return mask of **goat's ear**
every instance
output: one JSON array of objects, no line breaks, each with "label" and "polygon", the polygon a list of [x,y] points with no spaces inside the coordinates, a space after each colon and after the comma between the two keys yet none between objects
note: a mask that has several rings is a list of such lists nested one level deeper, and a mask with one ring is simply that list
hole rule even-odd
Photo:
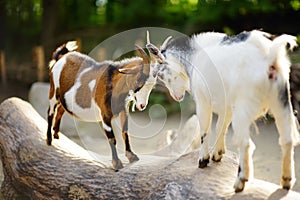
[{"label": "goat's ear", "polygon": [[166,59],[165,58],[161,53],[159,49],[154,45],[150,43],[146,45],[146,47],[148,50],[150,54],[151,55],[157,60],[159,61],[157,62],[162,62]]},{"label": "goat's ear", "polygon": [[149,75],[150,71],[150,61],[148,56],[144,50],[140,46],[136,45],[136,47],[139,53],[143,60],[143,73],[147,75]]},{"label": "goat's ear", "polygon": [[142,68],[142,65],[138,65],[134,66],[130,65],[126,65],[118,68],[119,73],[126,74],[135,74],[140,72]]},{"label": "goat's ear", "polygon": [[145,51],[140,46],[136,44],[135,46],[136,46],[138,54],[142,57],[144,64],[149,64],[150,63],[149,58]]}]

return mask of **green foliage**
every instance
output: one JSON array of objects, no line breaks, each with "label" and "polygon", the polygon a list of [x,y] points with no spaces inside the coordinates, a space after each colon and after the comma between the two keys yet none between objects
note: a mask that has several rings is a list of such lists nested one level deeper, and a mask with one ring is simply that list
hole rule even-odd
[{"label": "green foliage", "polygon": [[167,113],[170,114],[175,113],[179,111],[180,111],[180,107],[179,103],[176,102],[169,97],[167,92],[163,92],[154,90],[151,95],[149,99],[149,106],[146,107],[149,108],[151,107],[151,105],[159,104],[160,105],[164,105],[164,109],[165,108]]},{"label": "green foliage", "polygon": [[13,1],[6,1],[5,7],[6,13],[6,23],[8,34],[16,38],[17,38],[17,36],[21,35],[25,37],[36,37],[39,33],[41,30],[41,19],[42,11],[41,4],[40,0],[28,0],[26,1],[17,0]]},{"label": "green foliage", "polygon": [[[8,59],[21,59],[18,63],[24,63],[23,57],[31,60],[31,50],[33,46],[41,43],[45,46],[47,60],[52,50],[59,44],[67,40],[78,38],[82,40],[83,48],[83,52],[88,52],[100,42],[110,36],[127,29],[139,27],[152,26],[164,27],[177,30],[187,34],[204,31],[223,31],[229,34],[233,34],[243,30],[249,30],[255,28],[262,28],[275,34],[284,32],[296,35],[300,33],[300,27],[298,23],[300,20],[300,0],[190,0],[84,0],[0,0],[0,20],[1,26],[0,33],[6,32],[0,35],[0,49],[5,48]],[[54,9],[47,7],[50,3],[54,4]],[[45,12],[51,10],[49,15],[45,16]]]},{"label": "green foliage", "polygon": [[[233,29],[226,22],[228,21],[242,25],[239,21],[239,18],[246,19],[244,18],[260,15],[263,17],[265,15],[292,13],[300,10],[300,0],[283,0],[279,1],[275,0],[150,0],[86,0],[62,0],[57,2],[57,11],[52,15],[58,15],[55,24],[57,34],[64,34],[67,32],[72,32],[88,28],[93,28],[101,26],[118,26],[130,28],[144,26],[159,26],[176,27],[182,31],[187,27],[192,27],[192,31],[210,27],[213,29],[228,30]],[[43,6],[43,0],[29,0],[25,1],[17,0],[5,0],[5,6],[6,28],[10,36],[20,36],[31,39],[39,37],[42,27],[45,26],[42,22]]]},{"label": "green foliage", "polygon": [[292,8],[296,11],[300,10],[300,1],[298,0],[294,0],[290,1],[290,4]]}]

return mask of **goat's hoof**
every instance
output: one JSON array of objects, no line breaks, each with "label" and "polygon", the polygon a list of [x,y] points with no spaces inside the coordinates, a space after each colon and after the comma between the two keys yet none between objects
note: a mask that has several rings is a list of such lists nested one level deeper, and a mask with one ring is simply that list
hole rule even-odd
[{"label": "goat's hoof", "polygon": [[248,180],[241,178],[237,178],[236,183],[235,181],[234,188],[236,193],[241,192],[244,190],[245,184],[245,182]]},{"label": "goat's hoof", "polygon": [[52,142],[52,140],[50,139],[46,139],[47,146],[48,144],[50,146]]},{"label": "goat's hoof", "polygon": [[128,159],[130,163],[132,163],[139,160],[138,156],[136,155],[132,152],[126,152],[126,156]]},{"label": "goat's hoof", "polygon": [[209,158],[205,159],[199,159],[199,166],[197,167],[202,168],[208,167],[207,166],[209,162]]},{"label": "goat's hoof", "polygon": [[287,190],[291,189],[293,184],[292,183],[292,178],[288,177],[282,177],[281,182],[282,188]]},{"label": "goat's hoof", "polygon": [[114,160],[112,161],[113,169],[116,171],[118,171],[123,168],[123,165],[120,159],[116,160],[118,161]]},{"label": "goat's hoof", "polygon": [[222,156],[217,156],[213,155],[212,158],[213,161],[216,162],[220,162],[222,158]]},{"label": "goat's hoof", "polygon": [[225,154],[225,151],[223,150],[219,150],[218,152],[214,152],[212,158],[213,161],[216,162],[220,162],[223,157],[223,154]]},{"label": "goat's hoof", "polygon": [[58,133],[54,133],[53,137],[55,138],[53,139],[59,139],[59,134]]}]

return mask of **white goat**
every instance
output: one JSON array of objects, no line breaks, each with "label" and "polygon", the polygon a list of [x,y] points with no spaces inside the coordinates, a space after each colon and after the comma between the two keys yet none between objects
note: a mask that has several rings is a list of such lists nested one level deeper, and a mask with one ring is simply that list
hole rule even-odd
[{"label": "white goat", "polygon": [[[69,52],[77,49],[76,44],[70,42],[58,48],[53,54],[53,60],[50,64],[50,89],[49,93],[50,105],[48,111],[47,145],[51,145],[52,139],[52,131],[54,131],[54,138],[59,139],[58,135],[61,118],[65,111],[78,119],[86,121],[101,121],[110,145],[112,153],[112,162],[114,170],[118,170],[123,167],[122,163],[118,157],[116,149],[116,140],[112,129],[111,122],[114,117],[119,115],[122,129],[122,134],[125,144],[125,154],[130,162],[138,161],[138,157],[131,151],[128,134],[128,112],[129,102],[132,101],[139,104],[137,106],[139,110],[143,110],[147,104],[150,91],[142,87],[147,83],[154,78],[149,78],[150,70],[150,62],[146,53],[139,46],[138,49],[142,58],[136,57],[115,62],[111,61],[105,61],[100,63],[85,55],[78,52]],[[142,89],[141,93],[138,92]]]},{"label": "white goat", "polygon": [[283,188],[290,189],[295,181],[293,152],[294,146],[298,143],[299,135],[296,125],[296,120],[294,116],[290,98],[289,74],[290,64],[285,47],[288,43],[291,49],[297,45],[295,37],[288,35],[281,35],[273,40],[269,39],[270,34],[254,30],[250,32],[243,32],[235,36],[228,36],[224,34],[211,32],[195,35],[190,38],[179,38],[172,40],[159,49],[149,42],[146,46],[151,53],[157,59],[158,77],[165,84],[173,98],[178,101],[182,100],[186,91],[191,92],[196,104],[196,111],[199,121],[201,132],[201,145],[199,163],[200,168],[206,167],[210,160],[208,141],[213,112],[219,115],[216,127],[217,140],[212,155],[212,160],[220,161],[225,151],[225,145],[224,136],[231,121],[235,135],[234,139],[239,148],[240,154],[238,175],[234,187],[236,192],[242,191],[246,182],[253,176],[253,167],[252,154],[255,148],[250,136],[250,126],[258,118],[262,116],[268,111],[272,113],[276,121],[277,128],[280,136],[279,141],[283,155],[281,184]]}]

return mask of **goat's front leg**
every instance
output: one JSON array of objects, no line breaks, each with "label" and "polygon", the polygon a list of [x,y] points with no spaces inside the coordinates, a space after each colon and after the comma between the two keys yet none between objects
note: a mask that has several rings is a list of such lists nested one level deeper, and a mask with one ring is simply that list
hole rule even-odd
[{"label": "goat's front leg", "polygon": [[131,163],[139,160],[138,156],[132,152],[129,141],[128,130],[128,116],[126,112],[124,111],[123,110],[120,114],[120,121],[122,129],[122,135],[125,145],[125,154],[129,161]]},{"label": "goat's front leg", "polygon": [[111,123],[112,117],[103,117],[103,121],[102,124],[106,135],[110,145],[112,154],[112,165],[114,170],[117,171],[123,168],[123,165],[121,161],[118,157],[117,151],[116,148],[116,141],[112,128]]},{"label": "goat's front leg", "polygon": [[[212,119],[212,112],[211,107],[207,103],[205,107],[204,101],[197,104],[197,116],[199,120],[200,127],[201,143],[200,150],[199,163],[198,167],[200,168],[204,168],[208,165],[210,157],[209,152],[209,143],[210,131],[210,127]],[[201,105],[201,109],[200,107]]]},{"label": "goat's front leg", "polygon": [[58,104],[56,110],[54,117],[54,122],[53,127],[54,135],[53,135],[55,139],[59,139],[59,131],[61,119],[65,111],[62,105],[60,104]]}]

